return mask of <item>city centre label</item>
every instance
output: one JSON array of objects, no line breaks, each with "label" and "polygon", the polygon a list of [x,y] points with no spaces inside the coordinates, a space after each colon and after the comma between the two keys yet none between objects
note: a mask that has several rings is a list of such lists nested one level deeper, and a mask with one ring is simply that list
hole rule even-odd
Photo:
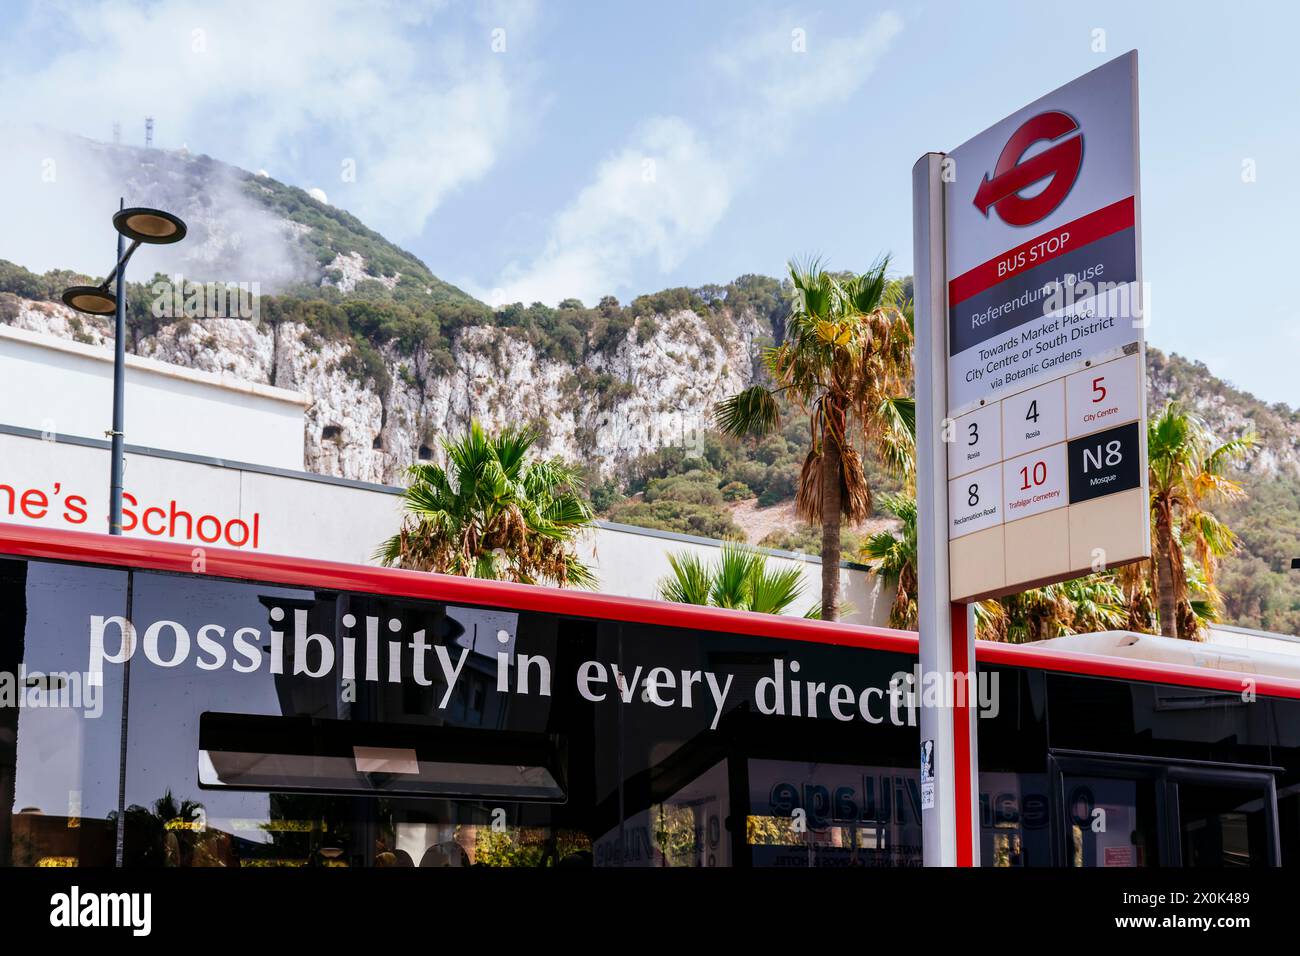
[{"label": "city centre label", "polygon": [[1007,594],[1144,559],[1151,553],[1147,494],[1144,318],[1141,281],[1136,52],[1129,52],[1041,98],[947,154],[944,198],[946,281],[949,548],[951,601],[964,602]]}]

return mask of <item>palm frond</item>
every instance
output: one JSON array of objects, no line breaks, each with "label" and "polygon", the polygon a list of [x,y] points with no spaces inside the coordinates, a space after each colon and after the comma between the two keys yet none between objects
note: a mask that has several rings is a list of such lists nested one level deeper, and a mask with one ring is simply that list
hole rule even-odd
[{"label": "palm frond", "polygon": [[767,434],[778,426],[780,418],[779,406],[773,393],[764,386],[755,385],[717,403],[714,408],[714,419],[720,430],[727,434],[739,437],[749,434]]},{"label": "palm frond", "polygon": [[794,260],[789,263],[789,275],[795,290],[793,315],[816,321],[829,317],[833,313],[838,289],[832,277],[822,267],[819,259],[813,258],[802,264]]},{"label": "palm frond", "polygon": [[752,569],[751,578],[749,610],[761,613],[780,614],[802,594],[803,590],[802,570],[797,566],[769,570],[759,564]]},{"label": "palm frond", "polygon": [[672,574],[659,583],[658,590],[661,598],[672,602],[700,605],[708,605],[711,591],[711,575],[705,563],[697,554],[691,552],[669,553],[668,559]]},{"label": "palm frond", "polygon": [[1245,458],[1247,454],[1259,445],[1259,439],[1257,434],[1252,431],[1233,439],[1223,442],[1206,454],[1205,469],[1215,474],[1223,474],[1229,466],[1235,464]]},{"label": "palm frond", "polygon": [[848,280],[842,286],[849,306],[860,315],[871,313],[884,304],[885,294],[888,284],[886,277],[890,259],[886,256],[880,258],[865,272]]},{"label": "palm frond", "polygon": [[722,546],[720,558],[714,572],[710,595],[711,603],[719,607],[736,609],[747,607],[751,597],[752,576],[758,555],[753,549],[734,543],[727,543]]}]

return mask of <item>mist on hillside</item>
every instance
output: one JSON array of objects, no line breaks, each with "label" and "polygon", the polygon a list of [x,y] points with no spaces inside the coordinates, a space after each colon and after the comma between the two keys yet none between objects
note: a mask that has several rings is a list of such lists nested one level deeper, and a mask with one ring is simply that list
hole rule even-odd
[{"label": "mist on hillside", "polygon": [[221,163],[181,151],[106,144],[41,127],[1,127],[7,146],[0,156],[0,256],[39,274],[54,269],[72,269],[97,278],[104,277],[114,262],[117,235],[110,223],[121,196],[128,206],[152,206],[180,215],[190,231],[181,244],[144,247],[134,257],[127,278],[141,282],[156,273],[180,274],[197,281],[260,283],[262,292],[273,292],[290,283],[314,277],[313,265],[294,241],[294,226],[247,196],[243,190],[246,174]]}]

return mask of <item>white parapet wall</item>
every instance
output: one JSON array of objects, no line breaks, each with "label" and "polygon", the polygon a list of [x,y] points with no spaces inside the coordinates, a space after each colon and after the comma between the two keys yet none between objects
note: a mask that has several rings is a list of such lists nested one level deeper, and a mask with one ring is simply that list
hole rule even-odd
[{"label": "white parapet wall", "polygon": [[[403,500],[399,489],[259,465],[128,446],[125,471],[124,531],[128,536],[363,564],[374,563],[374,550],[400,526]],[[0,424],[0,521],[101,533],[107,530],[109,455],[105,441],[60,435],[44,439],[29,429]],[[711,561],[720,553],[721,541],[600,522],[581,543],[580,554],[595,567],[599,591],[632,597],[657,598],[658,584],[669,572],[668,554],[690,550]],[[860,567],[845,565],[839,571],[844,595],[853,607],[844,619],[854,623],[884,625],[892,596],[881,592],[878,580]],[[769,552],[772,566],[799,566],[804,582],[804,592],[789,613],[802,615],[820,596],[821,561],[785,552]]]},{"label": "white parapet wall", "polygon": [[[311,401],[300,393],[130,355],[126,356],[125,433],[129,444],[282,468],[302,469],[304,461],[304,412]],[[102,437],[112,424],[113,358],[112,350],[0,324],[0,423],[52,435]]]}]

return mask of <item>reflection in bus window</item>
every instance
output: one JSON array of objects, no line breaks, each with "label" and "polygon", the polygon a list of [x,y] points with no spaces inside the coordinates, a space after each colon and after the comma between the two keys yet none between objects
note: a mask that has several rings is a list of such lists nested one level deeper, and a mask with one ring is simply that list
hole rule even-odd
[{"label": "reflection in bus window", "polygon": [[996,867],[1014,867],[1050,865],[1051,817],[1046,774],[983,773],[979,775],[980,787],[981,865]]},{"label": "reflection in bus window", "polygon": [[921,814],[918,773],[895,768],[764,760],[754,760],[749,763],[750,807],[746,833],[755,866],[919,866],[921,862]]},{"label": "reflection in bus window", "polygon": [[659,801],[631,814],[616,827],[595,841],[595,865],[602,866],[714,867],[731,865],[730,842],[725,830],[730,815],[728,793],[728,766],[724,759]]},{"label": "reflection in bus window", "polygon": [[1069,864],[1075,867],[1152,867],[1160,865],[1157,840],[1158,822],[1156,781],[1148,778],[1134,779],[1066,775],[1063,782],[1066,801]]}]

